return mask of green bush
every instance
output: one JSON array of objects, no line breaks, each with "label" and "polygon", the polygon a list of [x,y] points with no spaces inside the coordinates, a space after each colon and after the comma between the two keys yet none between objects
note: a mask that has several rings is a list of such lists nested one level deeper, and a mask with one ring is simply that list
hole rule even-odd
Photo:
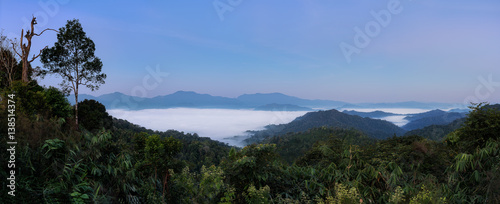
[{"label": "green bush", "polygon": [[112,117],[107,113],[104,105],[95,100],[89,100],[85,99],[84,101],[78,103],[78,113],[79,123],[87,130],[94,132],[103,128],[110,129],[112,125]]}]

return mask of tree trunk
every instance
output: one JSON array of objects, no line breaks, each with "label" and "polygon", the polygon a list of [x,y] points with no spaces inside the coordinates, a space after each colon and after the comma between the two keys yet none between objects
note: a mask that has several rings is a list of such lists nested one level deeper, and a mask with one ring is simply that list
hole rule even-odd
[{"label": "tree trunk", "polygon": [[[21,57],[22,63],[22,81],[26,83],[30,82],[29,81],[28,75],[29,69],[29,64],[32,62],[41,55],[42,52],[46,47],[42,49],[38,55],[33,55],[33,58],[30,60],[28,59],[29,57],[32,41],[33,36],[39,36],[45,32],[47,30],[52,30],[57,32],[56,30],[52,29],[46,29],[41,32],[38,34],[34,32],[34,27],[37,23],[35,17],[33,17],[31,21],[31,30],[27,29],[26,35],[24,35],[24,29],[22,29],[20,44],[21,53],[17,52],[17,51],[14,45],[13,46],[14,51]],[[27,41],[27,45],[23,43],[23,38],[26,38]]]},{"label": "tree trunk", "polygon": [[29,52],[29,48],[28,50],[28,54],[27,53],[25,58],[24,56],[22,59],[22,81],[27,83],[29,82],[28,77],[28,64],[29,66],[27,56],[28,56]]},{"label": "tree trunk", "polygon": [[23,65],[22,72],[22,81],[26,83],[30,82],[29,81],[28,78],[28,74],[29,64],[28,59],[31,47],[31,40],[35,33],[34,32],[34,26],[36,23],[36,19],[34,16],[31,22],[31,31],[29,30],[27,30],[26,35],[20,37],[26,37],[27,43],[28,43],[27,46],[22,44],[22,40],[21,43],[21,47],[23,55],[22,58]]},{"label": "tree trunk", "polygon": [[[79,129],[78,118],[78,98],[80,78],[79,71],[79,63],[78,59],[76,59],[75,64],[76,77],[73,87],[74,85],[75,101],[76,101],[75,106],[75,120],[77,128],[77,130]],[[75,56],[78,56],[78,50],[75,50]]]},{"label": "tree trunk", "polygon": [[[21,51],[22,55],[20,55],[22,63],[22,78],[21,78],[23,82],[28,83],[28,64],[29,66],[28,59],[29,55],[31,46],[31,40],[30,31],[28,30],[26,35],[25,37],[24,34],[24,30],[22,30],[21,35],[21,39],[20,43]],[[23,44],[23,38],[26,37],[27,42],[28,40],[28,45]],[[31,24],[32,28],[32,32],[33,31],[34,25],[33,26],[34,21],[32,20]]]},{"label": "tree trunk", "polygon": [[79,129],[78,116],[78,88],[77,86],[75,93],[75,119],[77,131]]}]

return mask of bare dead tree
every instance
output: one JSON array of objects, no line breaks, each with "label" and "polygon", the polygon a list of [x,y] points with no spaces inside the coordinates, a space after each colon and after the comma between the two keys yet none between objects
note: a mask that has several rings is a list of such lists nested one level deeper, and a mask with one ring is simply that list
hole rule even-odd
[{"label": "bare dead tree", "polygon": [[[34,32],[34,27],[37,23],[36,18],[34,15],[31,21],[31,30],[27,30],[26,35],[24,35],[24,29],[22,29],[21,36],[20,45],[21,49],[21,53],[18,52],[13,43],[12,46],[16,54],[21,58],[22,64],[22,81],[27,83],[28,82],[29,82],[28,78],[28,74],[29,64],[39,57],[43,50],[47,48],[47,46],[42,49],[38,54],[39,55],[33,55],[33,57],[29,60],[29,56],[32,43],[32,40],[33,36],[38,36],[42,35],[45,31],[50,30],[57,32],[57,30],[48,28],[44,30],[38,34]],[[27,39],[27,44],[23,44],[23,37]]]},{"label": "bare dead tree", "polygon": [[7,37],[0,34],[0,68],[1,68],[6,71],[7,77],[6,75],[8,87],[12,85],[13,78],[13,74],[17,66],[18,60],[15,53],[14,52],[13,48],[11,48],[9,44],[13,43],[15,44],[16,43],[12,40],[7,38]]}]

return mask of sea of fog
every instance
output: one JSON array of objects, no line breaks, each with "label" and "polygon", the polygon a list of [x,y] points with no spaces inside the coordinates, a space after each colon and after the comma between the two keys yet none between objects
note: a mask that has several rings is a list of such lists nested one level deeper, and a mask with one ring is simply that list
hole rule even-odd
[{"label": "sea of fog", "polygon": [[235,136],[245,136],[247,130],[262,130],[266,125],[273,124],[283,124],[288,123],[300,116],[304,115],[307,111],[265,111],[243,110],[221,109],[206,109],[184,108],[173,108],[169,109],[156,109],[134,110],[126,110],[116,109],[108,110],[109,114],[117,118],[124,119],[132,123],[137,124],[146,128],[161,131],[171,130],[171,129],[185,132],[186,133],[196,133],[202,137],[206,137],[233,145],[238,145],[236,140],[226,139]]},{"label": "sea of fog", "polygon": [[[264,111],[244,110],[222,109],[207,109],[185,108],[171,108],[169,109],[122,110],[118,109],[107,110],[109,114],[117,118],[124,119],[132,123],[137,124],[146,128],[160,131],[164,131],[173,129],[187,133],[196,133],[202,137],[208,137],[212,139],[238,146],[240,142],[231,137],[238,136],[246,136],[245,130],[262,130],[266,125],[273,124],[283,124],[288,123],[300,116],[304,115],[308,111]],[[392,113],[403,114],[411,114],[429,111],[424,109],[347,109],[362,112],[369,112],[379,110]],[[400,126],[405,125],[408,121],[404,120],[405,115],[400,115],[381,118],[380,119],[386,120]]]}]

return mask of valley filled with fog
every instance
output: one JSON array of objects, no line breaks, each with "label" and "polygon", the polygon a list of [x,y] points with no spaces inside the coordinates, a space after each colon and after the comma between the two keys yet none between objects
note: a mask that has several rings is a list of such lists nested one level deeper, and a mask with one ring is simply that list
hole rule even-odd
[{"label": "valley filled with fog", "polygon": [[[172,130],[182,131],[188,133],[196,133],[202,137],[206,137],[233,145],[239,145],[237,140],[233,136],[247,136],[246,130],[262,130],[266,125],[275,124],[286,124],[307,113],[309,111],[259,111],[248,109],[210,109],[188,108],[170,108],[168,109],[155,109],[133,110],[114,109],[108,110],[109,114],[117,118],[124,119],[149,129],[161,131]],[[397,109],[383,108],[381,109],[347,109],[362,112],[369,112],[378,110],[401,115],[390,116],[375,118],[391,122],[400,127],[409,122],[405,118],[407,114],[423,113],[430,110],[424,109],[405,109],[399,108]]]},{"label": "valley filled with fog", "polygon": [[134,110],[136,111],[118,109],[108,110],[109,114],[117,118],[123,119],[146,128],[161,131],[172,130],[170,129],[181,131],[188,133],[196,133],[202,137],[209,137],[212,139],[232,144],[232,140],[224,139],[236,136],[242,136],[246,135],[245,131],[250,130],[259,130],[270,124],[282,124],[287,123],[300,116],[304,115],[307,111],[264,111],[244,110],[222,109],[207,109],[185,108],[172,108],[170,109],[156,109]]}]

